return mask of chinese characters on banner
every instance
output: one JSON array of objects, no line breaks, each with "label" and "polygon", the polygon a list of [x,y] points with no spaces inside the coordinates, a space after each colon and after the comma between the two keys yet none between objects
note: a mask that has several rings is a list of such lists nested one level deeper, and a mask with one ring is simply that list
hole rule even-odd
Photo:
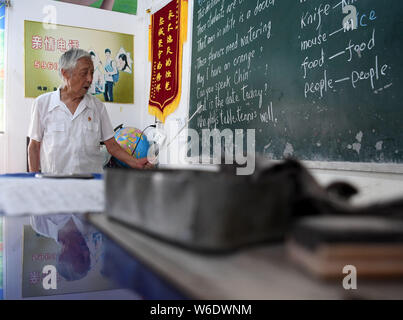
[{"label": "chinese characters on banner", "polygon": [[62,81],[58,73],[58,62],[61,55],[71,48],[80,48],[89,52],[94,65],[93,81],[88,93],[96,96],[102,101],[122,103],[134,103],[134,97],[133,52],[133,35],[74,27],[69,26],[57,25],[55,29],[45,29],[41,22],[25,21],[25,97],[36,97],[44,93],[54,91],[60,86]]},{"label": "chinese characters on banner", "polygon": [[182,50],[183,42],[186,41],[187,23],[187,0],[174,0],[151,16],[150,37],[150,51],[149,57],[152,63],[150,93],[149,104],[149,113],[155,116],[164,123],[165,118],[175,110],[179,103],[180,99],[182,68]]}]

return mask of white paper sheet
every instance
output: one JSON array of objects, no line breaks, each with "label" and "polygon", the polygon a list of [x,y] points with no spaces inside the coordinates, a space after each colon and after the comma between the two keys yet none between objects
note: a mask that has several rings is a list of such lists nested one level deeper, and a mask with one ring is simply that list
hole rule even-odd
[{"label": "white paper sheet", "polygon": [[39,215],[63,213],[71,213],[100,212],[104,211],[104,181],[96,179],[87,180],[77,179],[51,179],[23,178],[5,177],[0,179],[0,214],[11,216],[30,215]]}]

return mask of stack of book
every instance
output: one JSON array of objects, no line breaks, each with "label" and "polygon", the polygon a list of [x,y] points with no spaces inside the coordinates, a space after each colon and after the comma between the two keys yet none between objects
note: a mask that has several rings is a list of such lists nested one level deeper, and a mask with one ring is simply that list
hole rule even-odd
[{"label": "stack of book", "polygon": [[302,266],[307,270],[320,277],[331,278],[343,276],[343,269],[347,266],[354,266],[359,277],[394,277],[403,276],[403,221],[399,219],[369,216],[335,216],[329,215],[325,216],[310,217],[302,219],[296,223],[287,240],[287,250],[291,259]]}]

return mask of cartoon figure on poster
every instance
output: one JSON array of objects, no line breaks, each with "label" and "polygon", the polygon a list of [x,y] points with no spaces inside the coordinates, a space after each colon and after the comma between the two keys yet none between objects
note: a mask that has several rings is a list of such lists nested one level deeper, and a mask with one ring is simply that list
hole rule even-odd
[{"label": "cartoon figure on poster", "polygon": [[95,50],[91,49],[87,50],[89,51],[94,66],[93,81],[88,92],[93,95],[101,94],[103,94],[105,90],[105,84],[104,73],[102,63],[100,59]]},{"label": "cartoon figure on poster", "polygon": [[117,60],[117,64],[119,71],[121,71],[126,72],[130,74],[132,73],[132,66],[133,62],[130,56],[130,52],[126,52],[124,48],[120,48],[119,52],[118,53],[115,58],[116,62]]},{"label": "cartoon figure on poster", "polygon": [[89,90],[92,95],[104,94],[105,101],[113,102],[113,88],[119,80],[119,72],[125,72],[131,74],[132,72],[132,66],[133,62],[130,55],[130,52],[126,52],[124,48],[121,47],[114,60],[111,57],[111,51],[109,48],[105,49],[106,62],[104,66],[99,56],[95,50],[91,48],[87,51],[90,53],[94,66],[93,81]]},{"label": "cartoon figure on poster", "polygon": [[104,66],[104,73],[105,85],[104,98],[106,102],[114,102],[113,91],[114,84],[118,82],[119,78],[119,71],[117,68],[117,64],[115,60],[111,58],[112,51],[108,48],[107,47],[105,50],[105,58],[106,58]]},{"label": "cartoon figure on poster", "polygon": [[[93,94],[103,93],[106,102],[114,102],[114,95],[113,90],[115,86],[119,80],[120,76],[119,72],[125,72],[131,74],[132,72],[132,66],[133,62],[128,51],[127,53],[123,47],[119,51],[113,60],[112,55],[111,49],[107,48],[105,50],[105,62],[103,65],[103,70],[101,69],[102,63],[101,61],[97,61],[96,55],[94,52],[94,83],[96,80],[96,76],[100,76],[103,74],[104,78],[103,82],[99,81],[100,86],[104,85],[103,86],[103,90],[99,89],[97,92],[97,87],[95,83],[95,90]],[[95,73],[99,66],[99,72]]]}]

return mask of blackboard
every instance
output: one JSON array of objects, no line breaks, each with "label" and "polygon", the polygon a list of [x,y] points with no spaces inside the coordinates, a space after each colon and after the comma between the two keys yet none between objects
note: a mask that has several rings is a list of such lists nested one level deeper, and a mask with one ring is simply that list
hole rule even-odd
[{"label": "blackboard", "polygon": [[399,164],[403,162],[403,1],[397,0],[332,0],[195,0],[193,9],[192,60],[190,98],[189,127],[198,131],[201,136],[203,129],[255,129],[256,152],[270,159],[281,159],[289,155],[301,160],[379,163],[394,163]]}]

